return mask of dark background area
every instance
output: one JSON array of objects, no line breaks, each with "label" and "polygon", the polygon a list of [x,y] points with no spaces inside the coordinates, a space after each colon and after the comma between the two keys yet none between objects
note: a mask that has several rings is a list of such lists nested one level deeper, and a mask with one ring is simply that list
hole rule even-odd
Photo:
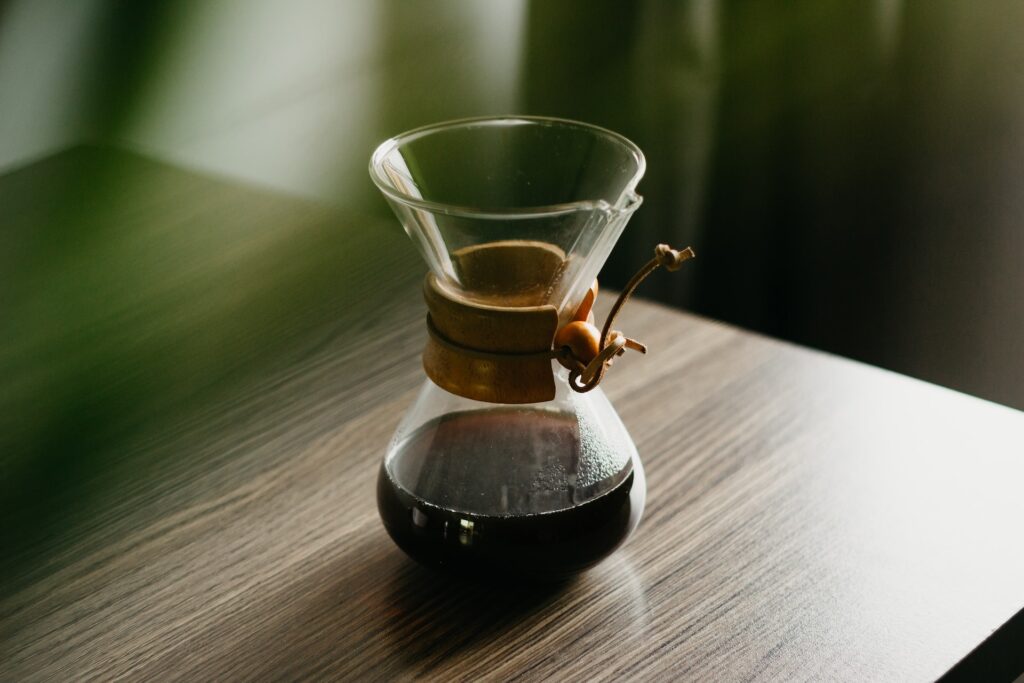
[{"label": "dark background area", "polygon": [[605,285],[620,286],[659,241],[695,246],[700,258],[677,276],[651,279],[640,294],[736,324],[864,361],[1024,409],[1024,231],[1024,40],[1024,4],[1010,1],[865,1],[457,2],[150,2],[10,0],[0,4],[0,174],[84,141],[120,146],[175,165],[328,203],[365,219],[369,230],[401,230],[365,174],[369,153],[380,140],[412,127],[449,118],[502,113],[557,115],[605,125],[633,138],[647,153],[649,172],[638,189],[646,197],[601,277]]}]

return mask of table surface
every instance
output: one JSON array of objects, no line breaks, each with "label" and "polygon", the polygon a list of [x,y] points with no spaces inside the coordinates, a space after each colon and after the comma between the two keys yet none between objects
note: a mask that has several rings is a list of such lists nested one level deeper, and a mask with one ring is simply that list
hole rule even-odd
[{"label": "table surface", "polygon": [[0,408],[4,558],[0,559],[0,680],[37,680],[130,677],[199,680],[308,677],[565,680],[653,679],[789,679],[926,680],[942,676],[1024,607],[1024,418],[1018,412],[860,364],[793,346],[642,301],[628,304],[619,326],[651,347],[649,356],[626,356],[603,384],[637,442],[648,476],[648,510],[635,536],[610,559],[567,585],[543,590],[460,582],[416,566],[391,543],[376,516],[374,482],[385,445],[423,379],[418,357],[425,337],[419,287],[424,267],[396,223],[200,176],[115,150],[78,148],[0,177],[0,262],[7,283],[0,292]]}]

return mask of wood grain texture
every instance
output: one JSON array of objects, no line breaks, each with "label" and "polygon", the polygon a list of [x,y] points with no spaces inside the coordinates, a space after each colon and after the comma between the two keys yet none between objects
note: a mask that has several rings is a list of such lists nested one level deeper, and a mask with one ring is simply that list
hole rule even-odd
[{"label": "wood grain texture", "polygon": [[[418,362],[425,335],[419,286],[424,269],[398,229],[107,151],[79,150],[0,179],[0,198],[9,199],[1,233],[14,283],[6,291],[0,369],[4,370],[4,547],[0,620],[0,680],[106,679],[216,680],[317,678],[471,680],[929,680],[939,677],[1023,607],[1024,419],[1017,412],[879,370],[764,338],[644,302],[630,303],[620,328],[651,346],[648,357],[625,356],[603,384],[635,438],[646,467],[649,490],[647,514],[630,542],[603,564],[566,586],[542,591],[454,581],[417,567],[392,545],[376,517],[373,480],[390,435],[424,378]],[[145,189],[136,195],[119,180],[107,201],[59,184],[97,162],[97,168]]]}]

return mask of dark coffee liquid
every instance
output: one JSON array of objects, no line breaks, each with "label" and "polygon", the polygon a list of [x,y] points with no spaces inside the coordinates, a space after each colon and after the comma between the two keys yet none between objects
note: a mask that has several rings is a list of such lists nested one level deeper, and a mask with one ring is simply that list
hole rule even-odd
[{"label": "dark coffee liquid", "polygon": [[399,451],[382,466],[378,481],[378,507],[388,533],[405,552],[425,565],[445,568],[483,578],[496,574],[526,579],[557,580],[586,569],[610,554],[636,527],[643,509],[645,488],[629,457],[611,453],[599,433],[583,433],[575,416],[529,409],[510,409],[449,414],[424,426],[402,444]]}]

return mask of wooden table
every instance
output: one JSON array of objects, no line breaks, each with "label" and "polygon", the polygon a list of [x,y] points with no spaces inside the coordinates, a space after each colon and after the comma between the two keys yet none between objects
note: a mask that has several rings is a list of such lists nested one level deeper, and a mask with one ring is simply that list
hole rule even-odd
[{"label": "wooden table", "polygon": [[374,483],[383,448],[422,380],[418,355],[425,337],[419,287],[424,267],[394,221],[362,217],[175,169],[118,151],[81,148],[0,178],[0,264],[5,272],[0,333],[3,552],[0,600],[0,679],[14,681],[131,678],[202,680],[298,678],[560,680],[928,680],[942,676],[974,651],[953,673],[1006,675],[1021,666],[1024,589],[1024,420],[1020,413],[933,386],[647,303],[630,303],[620,326],[652,347],[649,357],[625,357],[609,374],[604,386],[633,434],[648,470],[647,514],[634,538],[612,558],[569,585],[547,591],[458,582],[417,567],[392,545],[376,517]]}]

